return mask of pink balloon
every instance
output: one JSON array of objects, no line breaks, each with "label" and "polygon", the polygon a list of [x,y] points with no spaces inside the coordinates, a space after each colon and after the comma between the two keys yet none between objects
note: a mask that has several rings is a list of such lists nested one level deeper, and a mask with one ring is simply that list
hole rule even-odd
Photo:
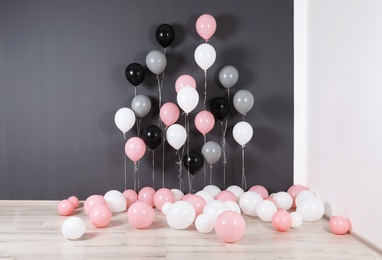
[{"label": "pink balloon", "polygon": [[346,218],[342,216],[332,216],[329,222],[330,230],[335,234],[339,235],[343,235],[349,232],[350,232],[351,226],[350,221]]},{"label": "pink balloon", "polygon": [[241,214],[236,213],[238,212],[230,211],[225,211],[218,216],[216,220],[215,227],[215,231],[218,237],[224,241],[225,242],[232,243],[236,242],[242,238],[245,232],[246,226],[245,220],[244,219]]},{"label": "pink balloon", "polygon": [[253,191],[257,193],[264,199],[268,197],[269,195],[269,194],[266,188],[260,185],[256,185],[252,186],[249,190],[249,191]]},{"label": "pink balloon", "polygon": [[77,208],[79,205],[79,200],[76,196],[72,196],[67,199],[73,203],[74,208]]},{"label": "pink balloon", "polygon": [[106,201],[102,195],[91,195],[85,200],[84,207],[86,214],[89,215],[94,208],[98,206],[107,206],[107,205]]},{"label": "pink balloon", "polygon": [[74,206],[72,202],[69,200],[63,200],[61,201],[60,201],[57,207],[57,211],[58,211],[60,215],[64,216],[68,216],[72,214],[74,210]]},{"label": "pink balloon", "polygon": [[177,105],[171,102],[166,102],[168,103],[163,104],[161,108],[160,109],[160,117],[163,123],[167,126],[169,126],[173,124],[178,120],[180,113],[179,109]]},{"label": "pink balloon", "polygon": [[189,193],[187,194],[185,194],[182,198],[181,200],[184,201],[189,197],[193,195],[194,194]]},{"label": "pink balloon", "polygon": [[277,231],[284,232],[288,230],[291,226],[292,224],[292,219],[289,212],[284,209],[278,209],[276,213],[274,215],[272,219],[272,224]]},{"label": "pink balloon", "polygon": [[153,207],[155,206],[154,201],[155,190],[151,187],[145,187],[141,189],[138,194],[138,199],[141,203],[142,202],[149,204],[152,208]]},{"label": "pink balloon", "polygon": [[170,189],[164,188],[162,188],[155,192],[154,199],[154,204],[157,209],[161,211],[162,211],[162,207],[164,203],[169,202],[175,203],[175,198],[173,193]]},{"label": "pink balloon", "polygon": [[217,25],[214,17],[208,14],[203,14],[197,19],[196,24],[196,28],[197,32],[201,37],[207,41],[212,37],[216,30]]},{"label": "pink balloon", "polygon": [[220,192],[219,192],[216,198],[216,200],[223,201],[223,202],[228,201],[238,202],[237,201],[237,199],[234,193],[228,190],[224,190]]},{"label": "pink balloon", "polygon": [[126,199],[126,208],[128,208],[134,203],[138,200],[138,194],[133,190],[130,189],[126,190],[122,193]]},{"label": "pink balloon", "polygon": [[195,211],[195,218],[201,214],[203,213],[203,209],[206,204],[206,201],[201,197],[197,195],[191,194],[187,197],[186,198],[184,201],[188,202],[194,207]]},{"label": "pink balloon", "polygon": [[192,88],[196,89],[196,82],[194,78],[192,76],[188,75],[184,74],[186,75],[182,75],[179,77],[178,78],[175,83],[175,87],[176,93],[178,93],[180,89],[187,86],[191,86]]},{"label": "pink balloon", "polygon": [[296,185],[292,185],[287,191],[291,196],[293,200],[292,208],[296,208],[295,200],[297,196],[301,191],[306,190],[310,190],[307,187],[299,184],[294,184]]},{"label": "pink balloon", "polygon": [[112,216],[112,214],[110,210],[107,206],[97,206],[90,212],[89,219],[90,221],[95,227],[100,228],[105,227],[110,223]]},{"label": "pink balloon", "polygon": [[132,137],[126,142],[125,149],[126,155],[134,162],[136,162],[142,158],[145,153],[146,149],[146,146],[144,142],[141,138],[137,137]]},{"label": "pink balloon", "polygon": [[130,206],[127,212],[127,216],[130,223],[131,224],[135,227],[139,229],[147,228],[149,226],[153,223],[155,216],[155,212],[153,208],[148,204],[144,202],[137,201]]},{"label": "pink balloon", "polygon": [[200,132],[204,135],[211,131],[213,128],[215,124],[215,119],[212,113],[208,111],[205,110],[198,113],[195,118],[195,125],[199,132]]}]

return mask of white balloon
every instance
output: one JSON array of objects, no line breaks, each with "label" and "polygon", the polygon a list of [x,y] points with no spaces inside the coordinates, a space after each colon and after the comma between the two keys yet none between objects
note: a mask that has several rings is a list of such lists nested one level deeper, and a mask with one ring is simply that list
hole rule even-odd
[{"label": "white balloon", "polygon": [[202,189],[208,192],[215,198],[217,197],[217,196],[221,191],[222,190],[218,187],[214,185],[208,185],[206,186]]},{"label": "white balloon", "polygon": [[187,133],[185,129],[182,125],[178,124],[174,124],[170,126],[169,126],[166,132],[166,137],[167,141],[173,148],[177,150],[183,146],[187,138]]},{"label": "white balloon", "polygon": [[277,211],[277,207],[276,206],[272,201],[268,200],[263,200],[258,203],[256,207],[256,212],[259,218],[264,221],[267,222],[271,222],[274,215]]},{"label": "white balloon", "polygon": [[291,228],[297,228],[301,227],[303,223],[303,219],[301,214],[298,212],[291,212],[290,214],[292,221]]},{"label": "white balloon", "polygon": [[171,228],[178,229],[185,229],[192,225],[195,219],[195,215],[196,215],[194,207],[189,203],[185,201],[177,201],[171,206],[167,212],[166,219],[167,223]]},{"label": "white balloon", "polygon": [[197,90],[190,86],[186,86],[182,88],[181,88],[177,94],[177,102],[179,106],[186,114],[190,113],[191,111],[195,109],[199,101],[199,95],[197,91]]},{"label": "white balloon", "polygon": [[307,198],[316,198],[316,195],[311,191],[308,190],[304,190],[300,192],[299,191],[298,195],[297,195],[295,200],[296,206],[302,201]]},{"label": "white balloon", "polygon": [[194,55],[195,60],[199,67],[203,69],[204,70],[206,70],[211,67],[214,63],[216,59],[216,52],[213,46],[207,43],[202,43],[204,44],[200,44],[196,49]]},{"label": "white balloon", "polygon": [[107,205],[111,212],[121,212],[126,210],[126,199],[123,194],[119,191],[115,190],[110,190],[104,195],[104,199],[106,200]]},{"label": "white balloon", "polygon": [[257,216],[256,207],[259,202],[263,201],[262,197],[257,193],[252,191],[248,191],[244,193],[244,194],[240,196],[239,203],[241,210],[246,214],[250,216]]},{"label": "white balloon", "polygon": [[233,211],[239,214],[241,214],[241,210],[239,205],[236,202],[232,201],[225,201],[224,203],[227,207],[228,209]]},{"label": "white balloon", "polygon": [[195,226],[197,230],[201,233],[208,233],[212,231],[214,227],[214,221],[212,217],[208,215],[204,214],[200,214],[196,219],[195,222]]},{"label": "white balloon", "polygon": [[175,188],[171,189],[171,190],[174,195],[175,201],[180,201],[184,195],[184,194],[181,190]]},{"label": "white balloon", "polygon": [[236,185],[232,185],[230,186],[225,190],[231,191],[236,197],[237,201],[238,201],[241,195],[244,194],[244,190],[240,187]]},{"label": "white balloon", "polygon": [[202,191],[198,191],[195,195],[197,195],[203,198],[206,202],[206,203],[210,202],[214,200],[214,198],[208,191],[200,190]]},{"label": "white balloon", "polygon": [[204,206],[203,210],[203,214],[209,215],[213,220],[215,222],[218,216],[222,213],[228,210],[228,208],[224,203],[224,202],[216,200],[214,200],[209,202]]},{"label": "white balloon", "polygon": [[317,221],[322,218],[323,215],[325,210],[324,205],[318,198],[307,198],[303,200],[297,205],[296,212],[297,212],[301,214],[303,220],[309,222],[313,222]]},{"label": "white balloon", "polygon": [[248,143],[251,139],[253,135],[253,129],[251,125],[248,122],[242,121],[237,123],[236,124],[233,129],[233,136],[236,142],[243,146],[244,145]]},{"label": "white balloon", "polygon": [[135,113],[130,108],[122,107],[124,108],[120,108],[116,113],[114,118],[116,126],[124,133],[125,133],[131,129],[134,125],[136,120]]},{"label": "white balloon", "polygon": [[162,206],[162,213],[165,215],[167,215],[168,211],[173,204],[172,202],[165,202]]},{"label": "white balloon", "polygon": [[275,194],[273,198],[275,200],[276,204],[277,207],[280,208],[287,210],[289,210],[291,207],[293,203],[293,200],[290,194],[286,192],[282,191],[280,191]]},{"label": "white balloon", "polygon": [[85,224],[84,222],[81,218],[73,216],[74,217],[70,217],[63,222],[61,228],[62,234],[68,239],[73,240],[78,239],[81,237],[82,237],[85,232]]}]

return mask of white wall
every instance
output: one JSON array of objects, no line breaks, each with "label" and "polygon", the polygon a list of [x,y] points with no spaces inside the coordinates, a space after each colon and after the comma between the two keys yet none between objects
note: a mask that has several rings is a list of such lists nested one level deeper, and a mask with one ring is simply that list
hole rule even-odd
[{"label": "white wall", "polygon": [[[326,204],[326,212],[329,216],[339,214],[349,218],[353,226],[353,232],[378,248],[382,250],[382,207],[381,203],[382,177],[382,0],[295,0],[295,41],[304,41],[307,49],[295,47],[296,91],[302,90],[296,96],[295,110],[305,106],[306,112],[296,111],[296,130],[305,133],[306,137],[299,141],[295,156],[307,159],[304,161],[296,162],[295,182],[305,182]],[[307,65],[302,71],[298,68],[303,64]],[[295,133],[295,139],[300,138]]]}]

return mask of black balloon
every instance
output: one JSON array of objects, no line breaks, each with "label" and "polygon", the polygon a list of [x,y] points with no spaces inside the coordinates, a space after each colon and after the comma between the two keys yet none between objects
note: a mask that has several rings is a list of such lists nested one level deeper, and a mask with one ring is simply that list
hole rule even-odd
[{"label": "black balloon", "polygon": [[161,46],[165,48],[167,47],[173,42],[175,35],[174,29],[168,24],[162,24],[157,28],[156,33],[156,38],[158,42]]},{"label": "black balloon", "polygon": [[228,113],[229,109],[229,105],[228,100],[222,97],[216,97],[218,98],[214,98],[211,102],[210,107],[211,112],[217,119],[222,120],[225,118]]},{"label": "black balloon", "polygon": [[192,150],[189,154],[184,156],[183,159],[183,163],[185,167],[189,172],[189,173],[193,175],[202,168],[204,159],[201,153],[193,151]]},{"label": "black balloon", "polygon": [[141,65],[138,63],[132,63],[128,65],[125,71],[125,75],[127,79],[132,85],[137,86],[142,83],[145,77],[145,70],[142,65]]},{"label": "black balloon", "polygon": [[162,131],[158,126],[154,125],[150,125],[144,129],[142,133],[142,138],[145,143],[149,148],[153,150],[156,148],[161,144],[162,140]]}]

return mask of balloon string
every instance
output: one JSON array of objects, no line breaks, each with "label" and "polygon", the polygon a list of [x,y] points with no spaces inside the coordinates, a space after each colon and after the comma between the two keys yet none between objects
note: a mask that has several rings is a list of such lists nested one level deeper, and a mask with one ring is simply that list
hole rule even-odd
[{"label": "balloon string", "polygon": [[210,165],[210,186],[212,183],[212,174],[213,170],[211,169],[213,169],[213,165]]},{"label": "balloon string", "polygon": [[136,123],[137,131],[137,135],[139,138],[140,134],[141,122],[141,118],[137,118],[137,125]]},{"label": "balloon string", "polygon": [[134,170],[133,174],[134,178],[134,189],[137,193],[138,192],[137,187],[137,175],[138,171],[137,162],[134,162]]},{"label": "balloon string", "polygon": [[[159,110],[157,111],[160,111],[162,100],[162,86],[163,82],[164,72],[162,72],[162,81],[159,76],[159,75],[156,76],[157,80],[158,88],[158,108]],[[159,126],[161,122],[160,117],[158,120],[158,126]]]},{"label": "balloon string", "polygon": [[152,149],[152,179],[153,187],[155,190],[155,151],[156,150]]},{"label": "balloon string", "polygon": [[165,185],[164,176],[165,160],[165,151],[166,137],[167,125],[164,129],[163,143],[162,148],[162,187],[163,189]]},{"label": "balloon string", "polygon": [[180,155],[179,150],[177,150],[176,153],[178,156],[178,162],[175,162],[178,164],[179,168],[179,173],[178,178],[180,182],[179,185],[179,190],[183,191],[182,190],[182,183],[184,186],[184,184],[183,180],[181,176],[182,176],[182,166],[181,153]]},{"label": "balloon string", "polygon": [[226,187],[226,166],[227,162],[226,153],[226,140],[225,136],[227,124],[224,127],[223,121],[221,121],[222,131],[222,144],[223,162],[223,184],[224,190]]},{"label": "balloon string", "polygon": [[134,97],[136,97],[137,93],[137,87],[135,87],[134,90]]},{"label": "balloon string", "polygon": [[[204,182],[204,186],[206,186],[206,173],[205,166],[207,165],[203,164],[203,168]],[[207,134],[203,135],[204,140],[204,144],[206,144],[206,135]]]},{"label": "balloon string", "polygon": [[190,194],[195,191],[192,189],[194,176],[190,174],[189,175],[189,192]]},{"label": "balloon string", "polygon": [[206,110],[206,106],[207,94],[207,70],[204,70],[205,81],[204,84],[204,97],[203,106],[203,110]]},{"label": "balloon string", "polygon": [[[125,152],[124,153],[124,190],[128,189],[127,188],[127,156]],[[124,140],[124,144],[126,141],[126,137],[124,132],[123,136]]]},{"label": "balloon string", "polygon": [[245,145],[242,145],[242,186],[243,190],[246,190],[247,188],[247,183],[245,173],[244,158],[245,157],[244,154],[244,149]]}]

